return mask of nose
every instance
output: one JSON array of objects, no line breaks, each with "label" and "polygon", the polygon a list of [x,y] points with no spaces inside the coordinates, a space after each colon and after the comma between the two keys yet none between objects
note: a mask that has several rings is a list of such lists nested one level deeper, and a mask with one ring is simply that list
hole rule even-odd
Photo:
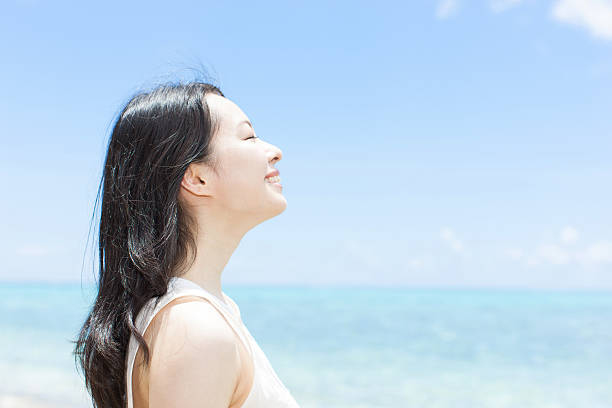
[{"label": "nose", "polygon": [[270,145],[271,147],[270,151],[269,153],[271,157],[270,162],[273,164],[278,161],[282,159],[283,155],[282,150],[274,145]]}]

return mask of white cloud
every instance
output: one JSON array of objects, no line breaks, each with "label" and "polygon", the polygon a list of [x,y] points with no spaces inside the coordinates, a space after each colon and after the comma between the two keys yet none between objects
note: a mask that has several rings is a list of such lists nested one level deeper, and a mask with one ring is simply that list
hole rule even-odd
[{"label": "white cloud", "polygon": [[606,39],[612,40],[612,0],[557,0],[552,9],[552,17],[561,22],[586,28],[593,36]]},{"label": "white cloud", "polygon": [[505,11],[520,4],[523,0],[491,0],[490,3],[490,7],[492,11],[496,13],[500,13]]},{"label": "white cloud", "polygon": [[584,263],[591,264],[608,263],[612,263],[612,241],[600,241],[589,246],[581,252],[576,255],[578,260]]},{"label": "white cloud", "polygon": [[542,245],[537,249],[536,253],[539,258],[549,262],[556,265],[563,265],[568,263],[571,259],[571,255],[567,251],[560,247],[556,245],[552,244],[545,244],[547,245]]},{"label": "white cloud", "polygon": [[436,8],[436,17],[439,19],[445,19],[456,13],[458,6],[458,0],[441,0],[438,4]]},{"label": "white cloud", "polygon": [[524,253],[521,249],[511,248],[506,250],[506,255],[513,259],[514,260],[520,260],[524,257]]},{"label": "white cloud", "polygon": [[537,257],[533,256],[529,256],[526,260],[526,264],[529,266],[536,266],[541,264],[541,262]]},{"label": "white cloud", "polygon": [[[436,17],[439,19],[446,19],[456,14],[458,10],[460,5],[459,0],[440,0],[436,7]],[[489,8],[495,13],[500,13],[508,10],[524,2],[526,0],[488,0]]]},{"label": "white cloud", "polygon": [[442,239],[448,243],[453,251],[459,253],[463,252],[464,247],[461,241],[456,237],[454,232],[450,228],[446,227],[441,229],[440,235]]},{"label": "white cloud", "polygon": [[579,237],[578,231],[574,228],[570,226],[567,226],[562,229],[560,236],[562,242],[566,244],[570,244],[575,243],[578,239],[578,235]]},{"label": "white cloud", "polygon": [[[564,246],[556,244],[543,244],[539,246],[532,251],[525,251],[515,248],[509,248],[505,250],[505,254],[512,259],[516,261],[523,261],[527,266],[532,266],[544,264],[563,265],[578,262],[585,266],[592,266],[607,263],[612,263],[612,241],[606,240],[599,241],[582,248],[577,248],[574,246]],[[578,238],[578,233],[576,229],[569,226],[562,229],[560,236],[561,240],[565,244],[571,244],[576,242]]]},{"label": "white cloud", "polygon": [[414,269],[419,269],[423,267],[424,265],[424,264],[423,260],[415,258],[413,259],[411,259],[407,262],[408,266],[409,266]]}]

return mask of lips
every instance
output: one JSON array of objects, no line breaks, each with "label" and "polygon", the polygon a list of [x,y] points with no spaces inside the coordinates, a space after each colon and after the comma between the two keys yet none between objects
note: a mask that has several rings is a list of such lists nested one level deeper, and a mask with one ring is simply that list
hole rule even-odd
[{"label": "lips", "polygon": [[265,177],[266,178],[274,176],[279,176],[280,174],[278,170],[276,168],[275,170],[267,174]]}]

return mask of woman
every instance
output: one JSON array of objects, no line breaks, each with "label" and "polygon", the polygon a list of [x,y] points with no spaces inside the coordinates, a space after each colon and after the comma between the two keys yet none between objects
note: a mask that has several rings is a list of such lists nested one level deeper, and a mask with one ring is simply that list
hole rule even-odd
[{"label": "woman", "polygon": [[101,185],[102,197],[99,239],[100,270],[97,299],[76,340],[75,355],[84,372],[86,385],[96,407],[112,408],[213,407],[299,407],[274,371],[265,355],[242,322],[238,305],[221,290],[221,273],[245,233],[260,223],[283,212],[287,205],[275,165],[282,157],[281,149],[258,138],[246,115],[215,86],[202,82],[159,86],[150,92],[137,94],[126,105],[116,121],[109,142]]}]

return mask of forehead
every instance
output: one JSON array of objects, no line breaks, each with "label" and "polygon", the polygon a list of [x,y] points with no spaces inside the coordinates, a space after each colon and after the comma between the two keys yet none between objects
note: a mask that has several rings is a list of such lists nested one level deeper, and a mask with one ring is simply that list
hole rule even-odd
[{"label": "forehead", "polygon": [[217,119],[221,128],[227,131],[235,131],[244,126],[244,127],[248,128],[249,125],[244,123],[245,119],[248,122],[248,118],[244,112],[232,101],[224,97],[214,94],[208,94],[206,97],[206,101],[210,109]]}]

